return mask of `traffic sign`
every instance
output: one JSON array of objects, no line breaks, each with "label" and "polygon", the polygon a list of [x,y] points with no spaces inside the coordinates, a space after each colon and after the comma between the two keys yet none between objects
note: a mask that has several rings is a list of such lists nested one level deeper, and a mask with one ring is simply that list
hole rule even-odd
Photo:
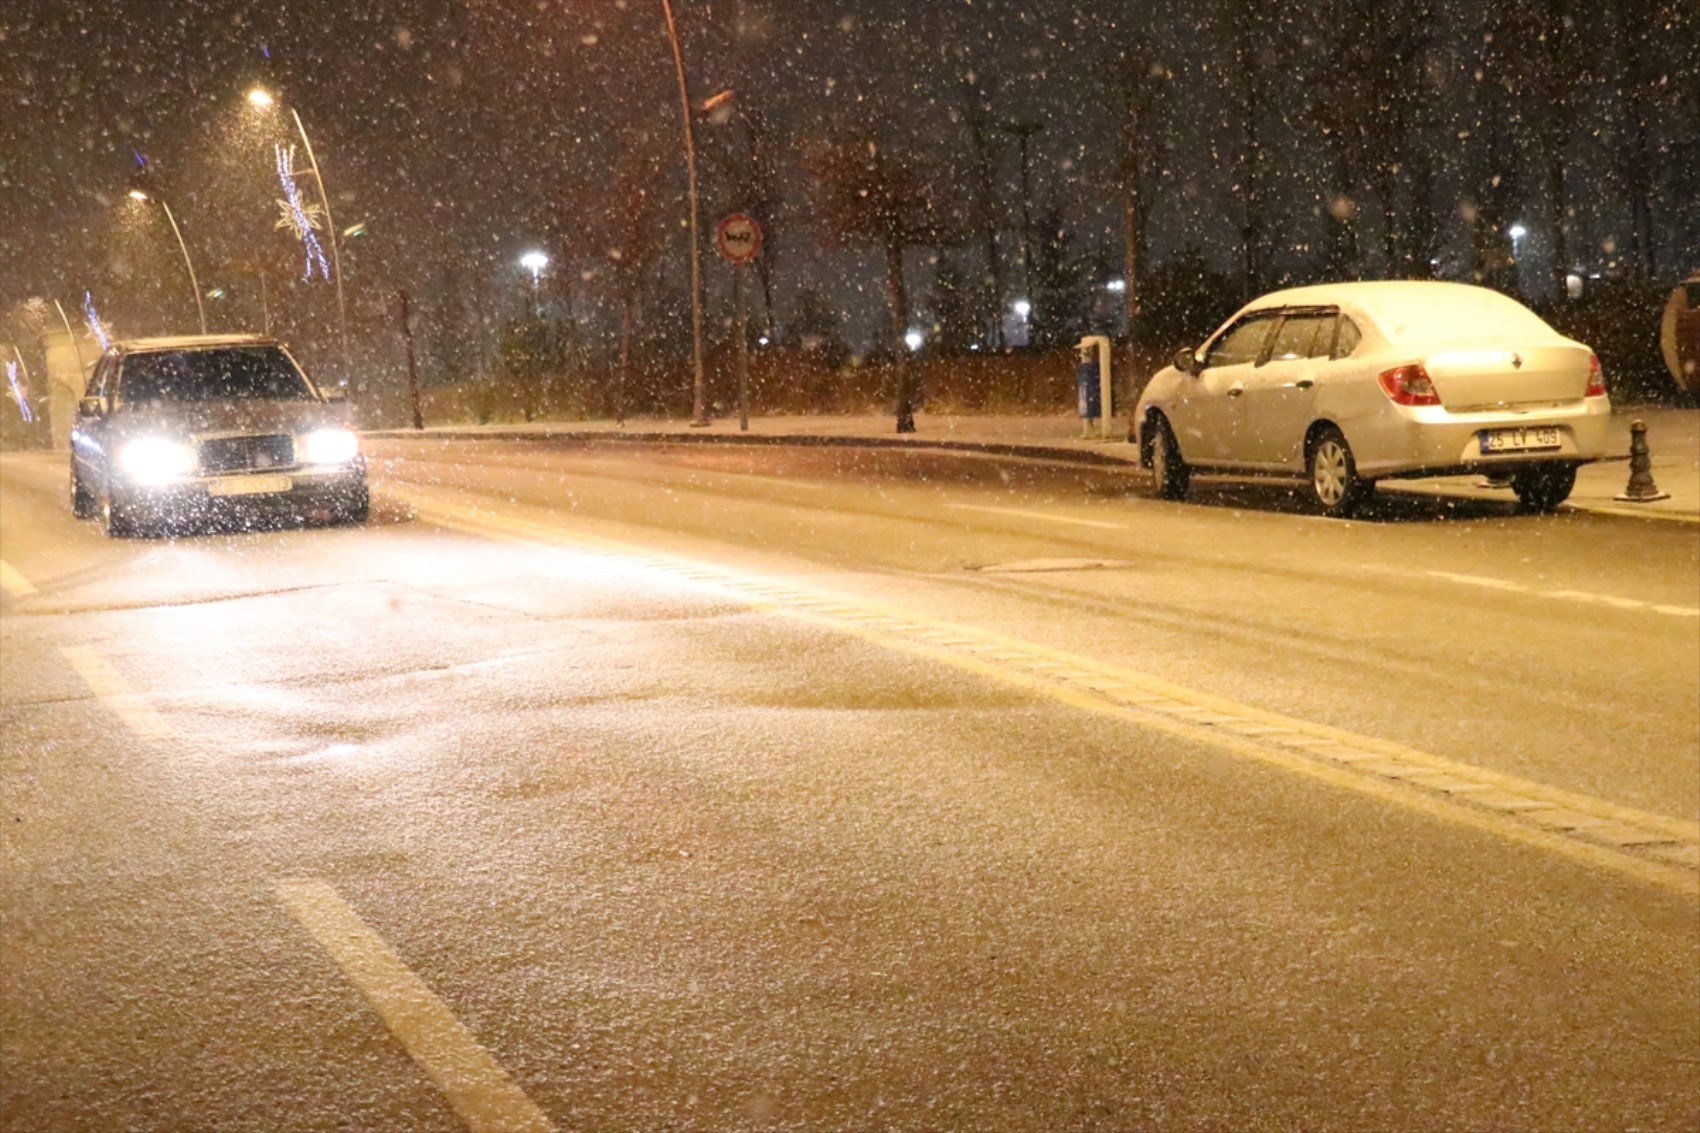
[{"label": "traffic sign", "polygon": [[722,220],[717,229],[715,241],[717,250],[722,257],[735,264],[749,263],[759,255],[763,237],[762,230],[755,218],[742,214],[732,214]]}]

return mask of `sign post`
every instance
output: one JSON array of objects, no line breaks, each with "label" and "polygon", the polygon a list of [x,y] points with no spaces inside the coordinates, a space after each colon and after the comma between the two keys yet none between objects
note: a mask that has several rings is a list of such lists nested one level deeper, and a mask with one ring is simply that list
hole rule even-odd
[{"label": "sign post", "polygon": [[733,265],[733,286],[736,317],[735,321],[738,352],[737,372],[740,430],[748,432],[748,349],[746,308],[743,281],[744,267],[759,255],[762,242],[762,229],[755,219],[743,214],[732,214],[721,220],[716,233],[716,247],[721,256]]}]

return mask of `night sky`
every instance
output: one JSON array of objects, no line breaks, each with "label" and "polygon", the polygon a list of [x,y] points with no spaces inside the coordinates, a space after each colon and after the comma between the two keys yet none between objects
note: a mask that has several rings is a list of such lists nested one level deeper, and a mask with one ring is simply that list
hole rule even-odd
[{"label": "night sky", "polygon": [[[659,0],[4,0],[0,19],[0,318],[34,296],[79,301],[86,290],[125,333],[180,330],[192,312],[175,242],[156,215],[125,198],[136,180],[172,206],[200,273],[214,329],[258,329],[262,278],[274,327],[312,352],[327,314],[328,284],[301,282],[303,250],[279,220],[271,142],[292,140],[284,114],[258,115],[242,96],[260,82],[301,115],[321,164],[339,230],[365,226],[342,245],[353,320],[368,339],[387,333],[398,289],[415,294],[435,369],[466,364],[432,343],[523,312],[531,287],[517,256],[534,246],[551,254],[546,302],[585,321],[587,341],[606,343],[623,192],[651,183],[663,245],[652,299],[654,334],[675,341],[686,308],[678,90]],[[1400,9],[1342,0],[1303,5],[1115,0],[675,0],[693,97],[734,88],[733,116],[698,120],[704,223],[748,203],[751,136],[736,113],[755,114],[772,157],[771,257],[777,324],[791,317],[805,288],[824,294],[854,341],[879,334],[885,289],[879,249],[836,238],[819,220],[809,155],[846,140],[872,139],[924,176],[941,208],[971,196],[977,172],[964,114],[963,76],[984,84],[992,122],[1042,125],[1031,141],[1029,215],[1066,231],[1070,254],[1111,274],[1122,265],[1123,88],[1141,75],[1145,264],[1154,268],[1192,248],[1237,287],[1244,287],[1244,60],[1254,61],[1263,162],[1260,286],[1319,277],[1332,214],[1362,216],[1360,272],[1387,275],[1371,170],[1342,181],[1323,132],[1327,107],[1369,96],[1328,82],[1344,14]],[[1585,272],[1639,271],[1678,277],[1700,260],[1700,55],[1691,5],[1638,0],[1576,3],[1567,23],[1577,58],[1560,91],[1574,121],[1564,140],[1567,259]],[[1553,286],[1550,164],[1541,156],[1543,41],[1531,22],[1563,0],[1429,0],[1421,60],[1408,76],[1410,154],[1392,170],[1403,210],[1416,207],[1415,170],[1436,218],[1432,252],[1439,274],[1468,279],[1480,250],[1459,207],[1490,199],[1529,231],[1519,283],[1535,297]],[[1009,265],[1020,258],[1021,181],[1014,135],[994,129],[991,156],[1000,250]],[[911,306],[924,324],[937,248],[909,251]],[[944,254],[977,276],[984,269],[974,236],[940,236]],[[725,316],[725,270],[708,263],[715,318]],[[1002,302],[1023,290],[1012,274]]]}]

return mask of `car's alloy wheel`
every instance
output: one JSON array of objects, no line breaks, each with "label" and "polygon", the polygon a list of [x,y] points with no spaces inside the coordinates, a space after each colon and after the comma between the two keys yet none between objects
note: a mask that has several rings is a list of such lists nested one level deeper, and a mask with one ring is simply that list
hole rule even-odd
[{"label": "car's alloy wheel", "polygon": [[1511,485],[1518,499],[1520,510],[1538,512],[1552,512],[1569,497],[1574,487],[1577,471],[1575,465],[1547,465],[1527,469],[1514,473],[1511,478]]},{"label": "car's alloy wheel", "polygon": [[1317,437],[1310,450],[1308,468],[1311,496],[1324,515],[1343,517],[1353,513],[1368,491],[1368,484],[1358,476],[1353,455],[1344,437],[1337,429],[1329,427]]},{"label": "car's alloy wheel", "polygon": [[1190,481],[1190,471],[1181,456],[1177,442],[1166,419],[1160,416],[1152,417],[1151,461],[1152,489],[1157,496],[1167,499],[1180,499],[1187,493]]}]

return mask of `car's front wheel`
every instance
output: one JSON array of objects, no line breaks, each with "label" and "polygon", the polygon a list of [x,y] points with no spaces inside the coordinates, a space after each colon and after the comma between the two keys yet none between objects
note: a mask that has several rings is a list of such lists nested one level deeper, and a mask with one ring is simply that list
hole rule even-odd
[{"label": "car's front wheel", "polygon": [[1337,428],[1329,426],[1319,432],[1309,447],[1307,462],[1307,473],[1311,500],[1324,515],[1341,518],[1352,515],[1372,489],[1372,485],[1358,476],[1354,456],[1344,436]]},{"label": "car's front wheel", "polygon": [[1181,499],[1186,495],[1190,484],[1190,470],[1182,458],[1177,441],[1165,417],[1158,415],[1150,418],[1149,427],[1151,431],[1150,452],[1151,483],[1154,494],[1165,499]]},{"label": "car's front wheel", "polygon": [[105,496],[102,511],[103,528],[106,535],[112,538],[123,538],[143,534],[146,529],[146,519],[142,509],[136,504],[116,495],[109,489]]},{"label": "car's front wheel", "polygon": [[1532,512],[1552,512],[1569,497],[1574,487],[1577,473],[1576,465],[1540,465],[1514,473],[1511,478],[1511,485],[1517,497],[1521,510]]},{"label": "car's front wheel", "polygon": [[370,499],[368,490],[363,484],[356,492],[351,493],[349,499],[338,508],[337,516],[345,524],[358,526],[368,523],[370,511]]},{"label": "car's front wheel", "polygon": [[70,470],[70,504],[73,515],[78,519],[89,519],[95,517],[97,510],[97,502],[94,495],[84,486],[73,459]]}]

